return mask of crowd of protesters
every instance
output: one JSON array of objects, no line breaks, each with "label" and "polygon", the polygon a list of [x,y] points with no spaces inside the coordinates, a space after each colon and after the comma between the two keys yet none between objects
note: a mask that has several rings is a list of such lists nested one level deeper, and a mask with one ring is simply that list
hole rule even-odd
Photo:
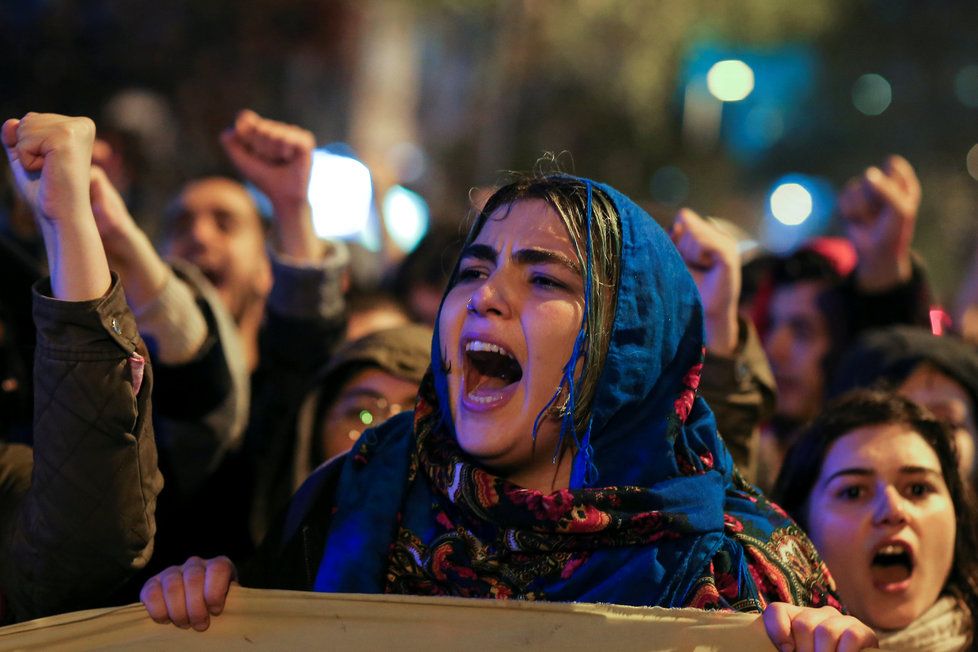
[{"label": "crowd of protesters", "polygon": [[[902,649],[970,649],[978,613],[978,518],[974,504],[978,358],[965,287],[961,326],[934,333],[926,268],[911,249],[922,188],[909,161],[895,155],[851,180],[837,198],[846,237],[815,239],[789,254],[741,257],[737,241],[721,222],[682,208],[661,237],[677,264],[656,260],[644,271],[627,257],[637,243],[658,248],[660,235],[628,230],[641,211],[603,185],[563,176],[487,194],[468,239],[463,224],[433,231],[400,265],[358,277],[351,267],[351,245],[316,237],[307,196],[315,141],[310,132],[244,110],[219,138],[238,176],[189,180],[165,211],[158,247],[141,228],[99,162],[108,155],[90,120],[38,113],[4,122],[2,137],[10,164],[0,212],[0,259],[5,279],[0,304],[0,615],[5,622],[142,598],[153,618],[203,630],[222,607],[228,582],[239,575],[253,586],[598,601],[762,611],[771,639],[803,648],[806,635],[846,650],[878,643]],[[416,476],[456,452],[428,450],[444,433],[425,424],[442,410],[461,447],[459,467],[492,471],[554,509],[594,487],[623,499],[631,485],[650,488],[717,472],[726,479],[722,529],[739,547],[705,556],[685,588],[599,591],[582,578],[613,550],[653,545],[630,531],[589,533],[594,551],[556,537],[572,554],[534,556],[521,538],[506,556],[486,543],[489,562],[453,559],[452,578],[419,561],[437,528],[407,509],[436,489],[416,489]],[[572,364],[533,358],[452,330],[453,299],[465,324],[522,319],[504,293],[521,291],[495,278],[507,242],[548,242],[543,233],[571,232],[562,271],[526,281],[532,292],[568,296],[581,287],[585,317],[571,311]],[[408,466],[396,540],[380,539],[379,584],[328,573],[350,555],[335,534],[358,519],[346,513],[368,474],[366,460],[391,454],[396,415],[414,410],[419,447]],[[524,443],[550,463],[548,484],[537,487],[538,469],[500,461],[469,440],[480,401],[488,414],[514,378],[540,376],[550,365],[562,369],[543,409],[528,401],[516,420],[529,420]],[[643,455],[611,457],[603,417],[624,433],[636,425],[604,408],[617,402],[662,423],[676,467],[667,473],[641,472]],[[651,343],[678,360],[704,355],[696,373],[660,361],[643,366],[618,356],[642,324]],[[438,528],[451,518],[469,548],[480,546],[498,505],[478,504],[475,514],[439,513]],[[573,220],[550,223],[536,207],[563,215],[559,197],[581,191],[579,216],[586,239],[574,234]],[[756,558],[738,568],[745,576],[725,585],[737,556],[761,555],[793,570],[771,575]],[[657,306],[629,331],[617,323],[634,302]],[[648,393],[626,401],[628,374],[650,375]],[[667,283],[697,290],[683,303],[658,302]],[[549,265],[559,254],[522,251],[519,265]],[[454,404],[453,364],[463,375],[468,408]],[[608,243],[591,221],[616,223],[619,250]],[[668,570],[670,549],[656,540],[654,563]],[[749,512],[729,509],[733,494],[754,505]],[[266,196],[272,213],[264,216],[249,187]],[[453,336],[468,344],[462,355],[443,344]],[[763,490],[795,520],[774,526],[780,512]],[[687,390],[706,400],[682,409]],[[739,528],[761,527],[750,546]],[[639,570],[619,581],[626,588],[645,575]],[[695,537],[676,525],[665,538]],[[689,309],[685,331],[667,339]],[[549,421],[561,435],[546,447]],[[533,582],[503,581],[530,572]],[[540,580],[555,571],[565,584]],[[607,517],[601,502],[584,505]],[[719,432],[716,446],[701,432]]]}]

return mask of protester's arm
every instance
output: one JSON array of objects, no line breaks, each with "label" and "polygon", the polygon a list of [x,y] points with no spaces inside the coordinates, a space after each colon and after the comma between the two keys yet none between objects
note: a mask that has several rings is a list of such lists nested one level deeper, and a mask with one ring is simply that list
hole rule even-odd
[{"label": "protester's arm", "polygon": [[91,173],[91,194],[94,217],[112,269],[120,275],[142,336],[151,342],[157,371],[154,403],[159,439],[171,482],[170,490],[189,496],[212,474],[228,452],[239,445],[247,417],[249,394],[247,373],[237,361],[243,356],[242,347],[230,316],[206,280],[189,265],[183,265],[177,273],[178,260],[168,265],[158,254],[147,236],[132,218],[122,198],[99,167],[93,165]]},{"label": "protester's arm", "polygon": [[94,223],[89,195],[91,150],[95,131],[94,123],[89,118],[72,118],[51,114],[28,113],[24,118],[7,120],[2,126],[2,138],[18,189],[35,213],[46,246],[53,294],[55,298],[68,301],[83,301],[101,297],[109,289],[110,275],[104,251]]},{"label": "protester's arm", "polygon": [[94,126],[89,119],[30,113],[23,119],[4,122],[1,135],[19,190],[33,210],[41,228],[50,263],[51,279],[35,286],[34,317],[38,332],[35,372],[34,467],[31,486],[17,512],[9,545],[12,572],[2,586],[18,619],[97,605],[132,572],[146,565],[153,549],[155,499],[163,484],[157,468],[150,415],[151,371],[118,281],[111,277],[89,203],[90,165]]},{"label": "protester's arm", "polygon": [[243,110],[237,116],[234,124],[222,133],[221,141],[227,154],[240,173],[268,197],[273,207],[273,245],[277,251],[300,264],[317,262],[322,258],[324,246],[313,230],[311,207],[308,198],[308,191],[315,139],[312,133],[300,127],[264,118],[249,110]]},{"label": "protester's arm", "polygon": [[104,600],[129,576],[146,565],[153,551],[156,499],[164,483],[158,470],[151,415],[152,374],[145,350],[117,279],[106,296],[86,302],[65,302],[49,298],[47,285],[36,285],[34,315],[38,330],[35,370],[34,466],[31,489],[24,501],[14,535],[11,554],[18,576],[10,596],[19,619],[102,605]]},{"label": "protester's arm", "polygon": [[222,134],[222,145],[240,173],[271,199],[273,210],[271,254],[273,283],[267,303],[260,349],[260,364],[255,376],[252,417],[249,427],[250,442],[246,442],[253,458],[259,462],[253,535],[260,540],[273,515],[284,506],[291,492],[292,435],[287,426],[315,372],[326,363],[345,332],[345,320],[342,280],[347,262],[346,249],[339,243],[327,243],[316,238],[307,195],[315,141],[311,133],[296,126],[263,118],[251,111],[242,111],[231,127]]},{"label": "protester's arm", "polygon": [[848,294],[850,317],[854,332],[895,324],[929,325],[931,294],[923,267],[914,257],[911,249],[921,198],[921,186],[912,166],[905,158],[893,155],[880,167],[871,166],[859,177],[850,180],[839,196],[838,203],[840,214],[845,223],[847,235],[856,250],[858,259],[856,269],[843,288]]},{"label": "protester's arm", "polygon": [[689,209],[681,209],[677,215],[671,231],[671,236],[695,281],[704,307],[707,353],[698,390],[714,411],[718,427],[742,475],[751,482],[755,481],[760,432],[759,425],[774,409],[774,380],[756,332],[746,321],[738,318],[737,311],[741,283],[740,258],[735,240]]},{"label": "protester's arm", "polygon": [[845,300],[851,330],[854,335],[873,329],[902,324],[919,326],[930,328],[930,312],[933,301],[933,297],[926,271],[922,263],[916,256],[911,256],[911,275],[907,281],[878,292],[868,292],[860,289],[855,275],[850,276],[840,287]]},{"label": "protester's arm", "polygon": [[847,235],[859,255],[855,274],[859,291],[873,293],[882,292],[909,281],[912,274],[911,248],[921,197],[921,186],[912,167],[906,159],[896,155],[888,157],[881,169],[875,166],[868,167],[862,176],[850,180],[840,195],[838,201],[839,211],[846,225]]},{"label": "protester's arm", "polygon": [[293,320],[314,320],[335,322],[342,316],[343,306],[341,287],[342,274],[347,262],[346,250],[341,244],[325,242],[317,237],[313,227],[308,192],[315,140],[311,132],[296,126],[264,118],[249,110],[242,110],[233,125],[222,133],[221,141],[231,161],[242,175],[269,198],[273,207],[272,238],[273,287],[269,299],[269,312]]},{"label": "protester's arm", "polygon": [[[121,197],[100,167],[93,165],[91,173],[91,193],[93,213],[110,266],[120,277],[126,292],[126,298],[136,317],[141,335],[152,343],[154,360],[157,366],[156,409],[158,417],[197,421],[203,419],[226,399],[232,390],[228,362],[224,353],[226,334],[218,332],[219,316],[213,313],[223,310],[218,301],[207,301],[200,275],[185,265],[180,275],[159,256],[148,237],[135,222]],[[219,436],[218,440],[235,440],[241,429],[237,433]]]},{"label": "protester's arm", "polygon": [[734,352],[739,340],[737,310],[741,287],[740,257],[735,239],[723,232],[687,207],[678,212],[671,230],[671,237],[694,279],[703,303],[706,333],[706,345],[709,353],[728,356]]},{"label": "protester's arm", "polygon": [[748,320],[739,319],[739,343],[729,356],[707,353],[698,391],[714,412],[719,431],[742,476],[751,483],[757,483],[758,464],[760,449],[760,424],[772,417],[775,406],[776,389],[773,375],[755,328]]},{"label": "protester's arm", "polygon": [[141,332],[156,341],[156,359],[166,364],[181,364],[191,360],[200,354],[205,345],[208,334],[208,326],[191,290],[160,257],[146,234],[142,231],[131,216],[123,200],[100,167],[93,166],[91,172],[91,201],[96,223],[111,268],[118,273],[126,290],[127,300],[139,320]]}]

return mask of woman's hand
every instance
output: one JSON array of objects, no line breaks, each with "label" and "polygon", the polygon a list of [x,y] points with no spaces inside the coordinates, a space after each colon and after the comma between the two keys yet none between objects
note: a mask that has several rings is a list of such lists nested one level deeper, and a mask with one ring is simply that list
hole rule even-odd
[{"label": "woman's hand", "polygon": [[223,610],[230,585],[237,579],[236,568],[227,557],[223,556],[206,560],[192,556],[181,566],[172,566],[147,581],[140,592],[140,598],[152,619],[161,624],[171,622],[182,628],[192,627],[198,631],[204,631],[209,627],[211,615],[219,615]]},{"label": "woman's hand", "polygon": [[878,647],[878,640],[873,630],[854,617],[844,616],[833,607],[811,608],[776,602],[768,605],[762,616],[767,633],[772,642],[783,652],[853,652],[859,650]]}]

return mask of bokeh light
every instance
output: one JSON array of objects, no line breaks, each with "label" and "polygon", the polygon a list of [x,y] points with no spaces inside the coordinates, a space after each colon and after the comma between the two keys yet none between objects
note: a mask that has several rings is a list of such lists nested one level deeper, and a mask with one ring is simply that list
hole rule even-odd
[{"label": "bokeh light", "polygon": [[742,60],[730,59],[717,62],[711,67],[707,75],[707,86],[711,94],[716,98],[725,102],[736,102],[744,99],[753,91],[755,82],[753,70]]},{"label": "bokeh light", "polygon": [[401,186],[395,185],[388,190],[384,197],[383,204],[383,212],[387,231],[394,242],[402,251],[412,251],[428,230],[430,218],[428,205],[420,195]]},{"label": "bokeh light", "polygon": [[779,178],[773,185],[767,196],[765,215],[761,225],[760,235],[763,246],[774,253],[783,254],[795,249],[811,238],[823,234],[831,223],[836,203],[836,190],[826,178],[794,173]]},{"label": "bokeh light", "polygon": [[772,216],[783,224],[793,226],[801,224],[812,215],[813,201],[811,193],[800,183],[791,182],[778,185],[770,195],[769,202]]},{"label": "bokeh light", "polygon": [[322,149],[314,150],[308,198],[312,207],[314,229],[320,238],[346,238],[354,236],[364,230],[370,216],[372,200],[372,188],[370,172],[364,164],[354,158],[338,155]]},{"label": "bokeh light", "polygon": [[890,106],[892,99],[892,91],[890,83],[883,76],[873,73],[863,75],[856,80],[852,92],[852,101],[857,110],[868,116],[876,116],[881,114]]},{"label": "bokeh light", "polygon": [[970,176],[976,180],[978,180],[978,143],[977,145],[972,146],[967,155],[966,162],[967,170]]},{"label": "bokeh light", "polygon": [[681,204],[687,199],[689,192],[689,180],[686,174],[676,166],[665,166],[658,169],[653,175],[650,182],[651,195],[655,201],[673,206]]}]

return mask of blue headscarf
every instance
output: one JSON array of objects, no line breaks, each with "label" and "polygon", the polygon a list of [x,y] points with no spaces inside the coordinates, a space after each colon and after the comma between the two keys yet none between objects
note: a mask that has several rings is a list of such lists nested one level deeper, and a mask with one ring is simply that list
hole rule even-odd
[{"label": "blue headscarf", "polygon": [[[586,190],[590,223],[592,193],[601,192],[612,202],[620,221],[622,243],[617,304],[604,365],[591,406],[590,429],[577,444],[569,489],[546,497],[493,477],[458,451],[447,410],[447,393],[437,329],[433,338],[431,382],[422,390],[416,415],[400,415],[366,434],[354,448],[338,485],[335,510],[315,588],[322,591],[435,593],[648,605],[758,609],[772,599],[815,605],[830,601],[830,579],[807,538],[781,512],[738,478],[707,404],[695,395],[703,353],[703,312],[693,280],[666,233],[631,200],[607,185],[571,178]],[[588,243],[586,276],[591,277],[591,251]]]}]

